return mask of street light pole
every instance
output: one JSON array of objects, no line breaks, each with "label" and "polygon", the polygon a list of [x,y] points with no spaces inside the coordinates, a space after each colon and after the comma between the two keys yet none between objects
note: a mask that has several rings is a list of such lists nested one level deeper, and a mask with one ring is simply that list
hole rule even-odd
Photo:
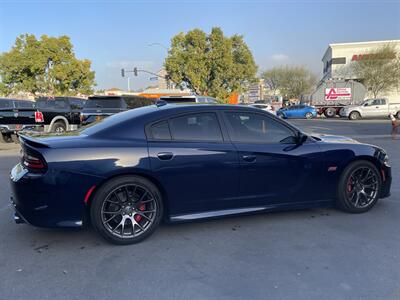
[{"label": "street light pole", "polygon": [[128,92],[130,92],[130,77],[127,77],[128,81]]}]

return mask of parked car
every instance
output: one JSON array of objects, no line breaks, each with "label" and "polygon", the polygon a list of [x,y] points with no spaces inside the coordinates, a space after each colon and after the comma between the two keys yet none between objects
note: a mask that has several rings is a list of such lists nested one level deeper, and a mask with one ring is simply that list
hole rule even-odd
[{"label": "parked car", "polygon": [[41,97],[36,100],[34,114],[37,125],[42,126],[45,132],[54,132],[61,133],[67,131],[77,130],[80,125],[80,114],[84,106],[86,100],[81,98],[73,97]]},{"label": "parked car", "polygon": [[42,227],[81,227],[90,222],[101,236],[115,244],[127,244],[139,242],[153,233],[162,219],[171,222],[179,222],[247,213],[337,205],[345,211],[353,213],[365,212],[372,208],[378,199],[390,196],[391,170],[386,152],[379,147],[360,143],[345,137],[307,135],[293,126],[269,113],[251,107],[224,105],[172,105],[163,103],[118,113],[82,131],[73,132],[74,136],[21,136],[22,160],[12,170],[10,176],[12,194],[11,200],[15,209],[15,222],[23,222]]},{"label": "parked car", "polygon": [[400,103],[389,103],[389,100],[385,98],[380,98],[376,99],[368,99],[364,101],[359,105],[353,105],[347,106],[341,109],[340,114],[341,117],[346,117],[351,120],[355,120],[363,118],[378,118],[387,117],[391,114],[395,115],[400,119]]},{"label": "parked car", "polygon": [[291,118],[302,118],[311,119],[317,117],[317,111],[314,107],[305,105],[293,105],[286,107],[282,108],[277,111],[277,115],[278,117],[286,119]]},{"label": "parked car", "polygon": [[34,114],[32,113],[34,110],[34,101],[0,98],[0,142],[7,142],[11,141],[12,135],[16,131],[28,128],[35,126]]},{"label": "parked car", "polygon": [[87,125],[93,122],[98,121],[104,118],[120,112],[135,108],[149,105],[154,104],[154,100],[142,97],[136,96],[92,96],[94,97],[89,97],[81,113],[81,125]]},{"label": "parked car", "polygon": [[161,96],[160,99],[165,101],[168,103],[192,103],[190,102],[197,103],[207,103],[214,104],[218,103],[218,100],[214,98],[206,96],[197,95],[179,96],[173,95],[175,96]]},{"label": "parked car", "polygon": [[275,110],[273,106],[269,104],[257,103],[253,103],[255,104],[249,104],[249,106],[261,109],[273,114],[276,114]]}]

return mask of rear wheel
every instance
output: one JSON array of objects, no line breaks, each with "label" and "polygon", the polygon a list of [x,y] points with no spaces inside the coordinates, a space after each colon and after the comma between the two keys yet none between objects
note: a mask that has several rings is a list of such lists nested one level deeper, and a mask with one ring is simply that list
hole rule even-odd
[{"label": "rear wheel", "polygon": [[12,141],[11,136],[11,135],[4,134],[0,133],[0,143],[10,143]]},{"label": "rear wheel", "polygon": [[336,116],[336,109],[331,107],[327,108],[324,112],[324,115],[328,118],[332,118]]},{"label": "rear wheel", "polygon": [[357,161],[352,163],[344,170],[339,182],[338,190],[337,203],[342,210],[352,213],[359,213],[366,212],[374,206],[378,200],[381,187],[381,177],[376,167],[371,162],[365,161]]},{"label": "rear wheel", "polygon": [[349,114],[349,119],[352,120],[356,120],[361,119],[361,116],[359,112],[354,111]]},{"label": "rear wheel", "polygon": [[57,123],[56,121],[52,127],[52,132],[59,133],[64,133],[66,130],[66,126],[64,122],[62,121],[57,121]]},{"label": "rear wheel", "polygon": [[156,186],[147,179],[137,176],[123,176],[112,179],[99,188],[95,195],[91,208],[91,218],[93,226],[102,237],[115,244],[129,244],[138,243],[152,234],[158,226],[161,220],[163,213],[163,206],[160,193]]},{"label": "rear wheel", "polygon": [[305,118],[308,119],[312,119],[313,118],[313,114],[311,112],[307,112],[305,115]]}]

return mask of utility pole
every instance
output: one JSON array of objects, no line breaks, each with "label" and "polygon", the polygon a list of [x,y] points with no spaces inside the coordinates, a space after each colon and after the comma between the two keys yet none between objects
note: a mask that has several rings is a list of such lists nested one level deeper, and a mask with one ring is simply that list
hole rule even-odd
[{"label": "utility pole", "polygon": [[128,87],[128,92],[130,92],[130,77],[127,77]]}]

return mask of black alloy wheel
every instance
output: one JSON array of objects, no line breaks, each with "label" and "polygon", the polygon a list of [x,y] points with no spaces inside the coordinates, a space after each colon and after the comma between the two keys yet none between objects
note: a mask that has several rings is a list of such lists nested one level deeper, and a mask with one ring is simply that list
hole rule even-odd
[{"label": "black alloy wheel", "polygon": [[139,242],[152,234],[160,222],[162,216],[163,208],[160,194],[157,188],[148,180],[138,176],[123,176],[111,180],[101,187],[95,196],[91,209],[91,214],[92,222],[97,231],[107,240],[113,243],[120,244],[131,244]]},{"label": "black alloy wheel", "polygon": [[374,206],[378,199],[381,186],[381,177],[376,167],[371,163],[367,161],[358,161],[349,165],[344,171],[340,180],[338,191],[338,204],[345,211],[353,213],[359,213],[367,211]]}]

